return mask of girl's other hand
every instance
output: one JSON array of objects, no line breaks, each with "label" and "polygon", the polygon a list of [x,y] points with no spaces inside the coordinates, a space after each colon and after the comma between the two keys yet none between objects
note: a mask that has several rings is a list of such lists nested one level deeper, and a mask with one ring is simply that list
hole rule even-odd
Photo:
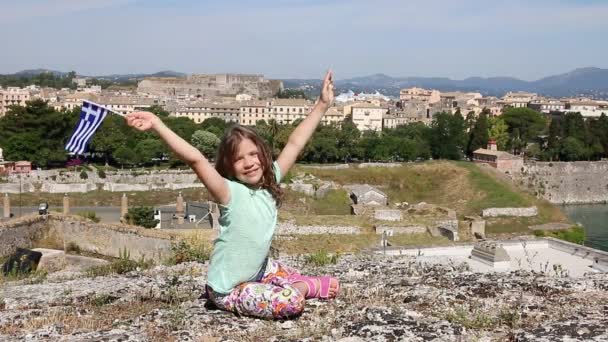
[{"label": "girl's other hand", "polygon": [[126,115],[127,124],[132,127],[140,131],[145,131],[149,130],[153,128],[157,125],[160,120],[156,115],[150,112],[133,112]]},{"label": "girl's other hand", "polygon": [[334,99],[334,89],[333,74],[330,68],[327,72],[324,78],[321,89],[321,94],[319,100],[320,104],[324,105],[327,109],[333,103]]}]

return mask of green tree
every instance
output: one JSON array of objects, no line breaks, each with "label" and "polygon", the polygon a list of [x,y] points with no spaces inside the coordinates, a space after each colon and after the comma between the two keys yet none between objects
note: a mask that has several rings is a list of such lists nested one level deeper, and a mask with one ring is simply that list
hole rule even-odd
[{"label": "green tree", "polygon": [[584,119],[580,113],[569,112],[564,115],[561,121],[562,127],[563,137],[572,137],[577,139],[582,142],[590,142],[590,138],[587,130],[587,126]]},{"label": "green tree", "polygon": [[466,152],[468,156],[472,156],[473,152],[474,151],[480,148],[486,148],[489,139],[488,128],[488,120],[486,114],[482,112],[478,117],[469,136],[469,140],[467,146]]},{"label": "green tree", "polygon": [[221,138],[226,130],[230,126],[227,122],[222,119],[216,117],[212,117],[204,120],[199,126],[199,130],[202,130],[210,132],[214,134],[219,138]]},{"label": "green tree", "polygon": [[488,131],[488,137],[491,139],[496,141],[498,150],[502,150],[504,151],[507,147],[510,139],[508,131],[508,127],[504,120],[499,117],[493,117],[488,119],[489,128]]},{"label": "green tree", "polygon": [[528,142],[533,142],[547,127],[547,120],[542,114],[529,108],[507,108],[501,117],[507,125],[510,136],[510,147],[515,150],[518,154],[524,146],[525,147]]},{"label": "green tree", "polygon": [[568,161],[584,160],[588,158],[590,154],[588,149],[585,147],[584,143],[576,138],[572,137],[567,137],[561,142],[560,151],[560,156],[561,160]]},{"label": "green tree", "polygon": [[154,219],[154,212],[153,208],[149,207],[145,207],[137,207],[129,208],[126,218],[127,222],[134,225],[141,226],[145,228],[154,228],[158,224],[159,220]]},{"label": "green tree", "polygon": [[108,165],[114,151],[116,151],[119,147],[128,145],[133,138],[132,130],[126,124],[124,118],[116,115],[109,115],[104,121],[93,137],[91,147],[96,153],[103,153],[106,165]]},{"label": "green tree", "polygon": [[170,113],[163,108],[162,106],[156,105],[152,105],[152,106],[148,108],[148,110],[156,115],[161,118],[164,118],[169,117]]},{"label": "green tree", "polygon": [[134,151],[134,150],[125,146],[120,146],[113,154],[114,159],[122,166],[129,165],[134,165],[138,163],[139,159],[137,155]]},{"label": "green tree", "polygon": [[158,139],[146,139],[137,143],[135,148],[135,152],[138,158],[138,161],[145,164],[149,164],[154,162],[153,159],[160,160],[164,156],[165,152],[165,146],[163,142]]},{"label": "green tree", "polygon": [[464,120],[459,113],[452,115],[448,113],[442,112],[435,115],[431,124],[430,147],[433,158],[438,159],[449,159],[458,160],[462,158],[463,147],[465,134],[464,129]]},{"label": "green tree", "polygon": [[220,143],[220,139],[214,134],[210,132],[202,130],[197,130],[192,136],[191,144],[195,147],[209,159],[214,159],[218,148]]},{"label": "green tree", "polygon": [[337,136],[338,159],[347,162],[359,155],[358,146],[360,138],[360,132],[356,126],[352,121],[347,119],[342,122],[340,129]]},{"label": "green tree", "polygon": [[48,106],[45,101],[38,99],[26,103],[26,106],[11,106],[5,116],[0,119],[0,144],[5,150],[5,157],[10,160],[28,160],[41,167],[47,166],[51,163],[65,162],[67,156],[64,147],[75,126],[76,118],[72,119],[67,112],[59,112]]}]

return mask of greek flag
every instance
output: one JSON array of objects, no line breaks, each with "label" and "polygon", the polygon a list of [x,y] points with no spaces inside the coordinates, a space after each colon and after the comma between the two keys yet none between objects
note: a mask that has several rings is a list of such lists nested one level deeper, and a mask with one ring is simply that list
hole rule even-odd
[{"label": "greek flag", "polygon": [[66,150],[76,154],[82,154],[85,150],[92,136],[101,124],[108,112],[107,109],[99,105],[86,101],[84,101],[82,107],[80,115],[80,119],[76,128],[65,148]]}]

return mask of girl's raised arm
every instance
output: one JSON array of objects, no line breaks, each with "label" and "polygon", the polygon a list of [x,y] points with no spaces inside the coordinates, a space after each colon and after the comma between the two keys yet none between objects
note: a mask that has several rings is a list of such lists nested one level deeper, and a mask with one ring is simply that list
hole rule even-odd
[{"label": "girl's raised arm", "polygon": [[156,132],[160,137],[178,157],[190,166],[194,170],[198,177],[205,186],[213,198],[222,204],[228,204],[230,197],[230,192],[225,180],[215,169],[203,155],[201,152],[176,134],[170,129],[155,115],[149,112],[135,112],[125,115],[128,125],[140,131],[152,130]]},{"label": "girl's raised arm", "polygon": [[308,115],[295,129],[290,136],[286,145],[280,154],[277,160],[282,175],[286,175],[295,162],[299,154],[313,134],[321,119],[334,100],[334,94],[333,75],[330,69],[326,74],[323,81],[321,89],[321,93],[318,101]]}]

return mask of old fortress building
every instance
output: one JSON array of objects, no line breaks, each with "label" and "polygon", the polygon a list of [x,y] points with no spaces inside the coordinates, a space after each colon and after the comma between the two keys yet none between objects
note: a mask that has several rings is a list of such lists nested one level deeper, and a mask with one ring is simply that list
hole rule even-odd
[{"label": "old fortress building", "polygon": [[283,88],[282,82],[277,80],[271,80],[265,79],[263,75],[229,74],[202,75],[197,74],[184,77],[152,78],[148,78],[138,82],[137,92],[142,93],[159,96],[173,96],[179,98],[185,98],[193,96],[198,97],[229,96],[234,96],[244,93],[251,95],[257,98],[262,98],[271,97]]},{"label": "old fortress building", "polygon": [[[283,89],[282,81],[266,79],[263,75],[233,74],[217,74],[207,75],[195,74],[183,77],[153,77],[144,79],[139,82],[136,90],[102,90],[100,86],[87,85],[87,78],[80,77],[73,80],[78,86],[78,90],[45,88],[35,86],[0,88],[0,116],[4,116],[10,105],[25,106],[27,101],[39,98],[44,100],[57,110],[79,108],[84,100],[92,101],[106,106],[110,109],[124,114],[156,106],[162,107],[174,117],[186,117],[198,124],[211,117],[243,125],[255,125],[263,121],[267,123],[273,120],[280,124],[289,124],[306,117],[314,105],[312,101],[301,99],[285,99],[275,98],[276,94]],[[430,124],[435,114],[441,112],[454,113],[459,110],[464,116],[471,112],[477,115],[485,109],[493,116],[500,116],[506,107],[520,108],[526,107],[545,113],[580,112],[585,118],[598,117],[603,113],[608,114],[608,101],[600,101],[582,98],[547,98],[529,92],[509,92],[501,98],[487,96],[474,92],[445,92],[414,87],[400,90],[399,99],[392,99],[380,94],[356,94],[350,91],[337,95],[335,104],[323,118],[322,124],[340,124],[347,119],[352,121],[360,131],[373,130],[377,131],[415,122]]]}]

